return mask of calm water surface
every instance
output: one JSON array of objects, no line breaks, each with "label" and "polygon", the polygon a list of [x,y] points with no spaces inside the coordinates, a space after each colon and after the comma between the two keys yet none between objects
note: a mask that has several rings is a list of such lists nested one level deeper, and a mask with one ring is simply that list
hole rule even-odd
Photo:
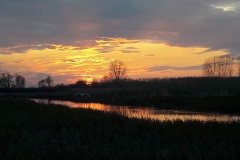
[{"label": "calm water surface", "polygon": [[184,121],[189,120],[214,121],[225,122],[237,121],[240,121],[240,115],[219,114],[217,113],[215,114],[211,113],[195,112],[175,110],[162,110],[154,108],[146,107],[142,107],[122,106],[118,106],[106,104],[96,103],[86,103],[67,101],[56,100],[38,99],[31,99],[38,103],[45,104],[55,104],[64,105],[73,108],[89,108],[91,109],[104,111],[111,112],[116,112],[126,116],[131,117],[146,118],[157,119],[161,121],[168,120],[174,121],[179,119]]}]

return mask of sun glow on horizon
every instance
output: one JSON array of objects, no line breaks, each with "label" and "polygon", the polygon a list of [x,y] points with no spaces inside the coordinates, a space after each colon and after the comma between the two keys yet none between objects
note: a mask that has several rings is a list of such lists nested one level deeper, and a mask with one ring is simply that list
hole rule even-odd
[{"label": "sun glow on horizon", "polygon": [[87,85],[91,85],[93,81],[93,78],[86,78],[86,83]]},{"label": "sun glow on horizon", "polygon": [[[121,60],[126,64],[128,71],[128,78],[159,77],[165,77],[201,75],[201,70],[187,70],[165,69],[161,69],[161,66],[171,66],[180,67],[201,65],[205,59],[209,57],[227,54],[223,51],[216,51],[202,54],[198,54],[207,50],[207,48],[195,47],[184,47],[170,46],[166,44],[139,40],[129,40],[121,38],[106,38],[104,39],[96,40],[96,45],[82,49],[80,47],[57,45],[53,49],[35,50],[30,50],[24,54],[0,55],[0,62],[5,62],[0,64],[0,70],[6,71],[13,73],[22,73],[27,79],[30,78],[30,85],[37,84],[38,80],[43,78],[50,74],[57,85],[59,82],[68,83],[73,83],[82,78],[86,80],[90,84],[94,80],[100,80],[103,76],[108,74],[108,70],[109,62],[115,59],[117,60]],[[160,69],[158,70],[148,70],[153,67]]]}]

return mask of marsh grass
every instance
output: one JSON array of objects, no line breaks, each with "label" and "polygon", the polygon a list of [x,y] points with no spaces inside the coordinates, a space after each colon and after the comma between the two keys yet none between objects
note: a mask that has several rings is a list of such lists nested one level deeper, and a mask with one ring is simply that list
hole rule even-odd
[{"label": "marsh grass", "polygon": [[128,118],[115,113],[105,113],[105,112],[79,108],[75,109],[64,106],[56,105],[42,105],[29,100],[6,98],[0,98],[0,155],[1,159],[70,159],[195,159],[240,159],[240,123],[236,122],[229,123],[190,121],[184,122],[179,120],[174,122],[169,121],[161,122],[155,120],[145,119]]}]

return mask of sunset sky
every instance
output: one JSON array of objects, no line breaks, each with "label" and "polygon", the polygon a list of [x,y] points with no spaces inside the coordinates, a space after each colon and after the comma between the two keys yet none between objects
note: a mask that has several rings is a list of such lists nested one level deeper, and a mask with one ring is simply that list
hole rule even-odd
[{"label": "sunset sky", "polygon": [[64,83],[65,84],[74,83],[79,79],[94,79],[98,80],[104,75],[108,74],[108,69],[109,63],[113,60],[122,60],[127,66],[129,78],[172,77],[195,76],[202,76],[202,65],[205,59],[215,56],[219,56],[228,54],[234,57],[238,57],[240,52],[240,4],[239,0],[1,0],[0,5],[0,73],[4,72],[17,73],[22,75],[26,78],[27,86],[37,86],[38,81],[50,75],[54,81],[54,84]]}]

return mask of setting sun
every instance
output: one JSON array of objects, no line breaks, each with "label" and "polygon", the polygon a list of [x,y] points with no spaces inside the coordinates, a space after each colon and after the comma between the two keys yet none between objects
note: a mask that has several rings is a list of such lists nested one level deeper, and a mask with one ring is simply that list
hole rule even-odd
[{"label": "setting sun", "polygon": [[87,85],[91,85],[93,81],[93,78],[86,78],[86,83]]}]

